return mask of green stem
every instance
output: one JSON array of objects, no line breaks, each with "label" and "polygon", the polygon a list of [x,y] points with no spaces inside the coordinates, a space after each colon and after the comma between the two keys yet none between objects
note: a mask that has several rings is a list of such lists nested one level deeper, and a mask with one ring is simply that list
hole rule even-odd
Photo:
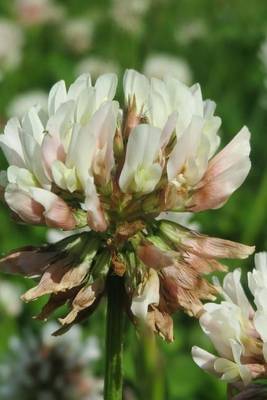
[{"label": "green stem", "polygon": [[137,371],[139,386],[140,398],[148,400],[162,400],[166,399],[165,389],[164,384],[164,371],[162,361],[160,358],[159,350],[157,346],[155,335],[150,330],[145,327],[140,329],[140,335],[137,358],[137,364],[141,366]]},{"label": "green stem", "polygon": [[124,316],[124,311],[123,306],[124,296],[123,279],[116,276],[110,276],[107,283],[107,313],[106,336],[106,354],[105,377],[104,400],[122,400],[122,385],[123,381],[122,374],[123,344]]}]

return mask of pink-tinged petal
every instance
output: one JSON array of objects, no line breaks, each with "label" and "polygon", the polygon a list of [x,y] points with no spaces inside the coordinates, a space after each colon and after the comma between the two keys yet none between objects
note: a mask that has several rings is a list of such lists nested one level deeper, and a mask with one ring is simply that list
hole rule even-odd
[{"label": "pink-tinged petal", "polygon": [[192,233],[190,237],[186,237],[182,240],[182,244],[187,247],[189,251],[204,258],[204,257],[209,258],[238,258],[242,259],[246,258],[254,252],[256,246],[249,246],[223,239],[210,237],[202,235],[196,233]]},{"label": "pink-tinged petal", "polygon": [[55,160],[59,160],[63,162],[65,161],[65,156],[66,156],[64,148],[58,136],[50,136],[50,134],[46,134],[42,143],[42,157],[45,170],[47,174],[50,178],[52,177],[51,172],[51,167],[52,165]]},{"label": "pink-tinged petal", "polygon": [[21,274],[28,277],[35,277],[39,276],[43,273],[45,269],[55,257],[57,253],[52,251],[42,251],[38,248],[28,246],[17,250],[0,259],[0,270],[4,272],[15,274]]},{"label": "pink-tinged petal", "polygon": [[221,207],[235,190],[244,182],[249,172],[251,165],[249,157],[250,151],[250,146],[249,142],[250,138],[250,133],[247,127],[243,127],[240,131],[229,144],[210,161],[206,172],[200,183],[196,186],[191,199],[187,206],[187,209],[194,212],[217,208]]},{"label": "pink-tinged petal", "polygon": [[159,334],[162,338],[168,342],[173,342],[174,338],[173,327],[173,322],[172,318],[169,314],[169,313],[162,310],[160,306],[150,305],[150,307],[148,311],[147,319],[146,321],[148,325],[155,333]]},{"label": "pink-tinged petal", "polygon": [[216,361],[217,357],[216,357],[210,353],[202,349],[197,346],[193,346],[192,351],[192,357],[195,363],[202,369],[210,373],[217,375],[215,370],[214,369],[214,362]]},{"label": "pink-tinged petal", "polygon": [[60,106],[54,115],[50,117],[47,123],[46,130],[52,136],[58,136],[67,150],[69,143],[69,133],[71,128],[73,124],[75,107],[75,101],[70,100]]},{"label": "pink-tinged petal", "polygon": [[104,288],[104,284],[102,280],[98,280],[94,282],[93,281],[92,285],[86,286],[81,289],[74,298],[71,305],[72,309],[65,318],[60,318],[59,322],[63,325],[67,324],[71,324],[76,318],[81,311],[91,306],[95,301],[99,295],[103,292]]},{"label": "pink-tinged petal", "polygon": [[119,104],[115,102],[108,101],[103,104],[95,114],[94,114],[90,123],[91,131],[95,134],[96,138],[96,151],[94,157],[94,173],[102,183],[107,183],[110,179],[111,171],[114,165],[113,143],[116,130],[117,120],[117,116],[119,108]]},{"label": "pink-tinged petal", "polygon": [[66,290],[71,289],[80,285],[83,281],[88,272],[90,265],[86,262],[84,262],[79,265],[75,265],[70,267],[68,259],[64,260],[61,260],[49,266],[45,271],[38,285],[28,290],[22,297],[23,300],[27,302],[35,299],[46,294],[57,293],[63,292]]},{"label": "pink-tinged petal", "polygon": [[157,247],[153,245],[148,244],[144,244],[146,245],[139,246],[137,252],[138,256],[145,265],[156,270],[159,270],[166,267],[173,265],[175,262],[173,256],[166,251],[165,252],[161,250]]},{"label": "pink-tinged petal", "polygon": [[39,224],[44,222],[43,215],[44,207],[33,199],[30,194],[25,191],[21,189],[15,184],[9,184],[6,189],[4,196],[7,203],[11,210],[15,212],[24,222],[31,224]]},{"label": "pink-tinged petal", "polygon": [[44,210],[43,214],[46,222],[48,226],[57,228],[61,228],[65,230],[73,230],[76,226],[76,222],[71,210],[69,206],[59,197],[53,193],[40,188],[31,188],[31,194],[33,199],[43,206]]},{"label": "pink-tinged petal", "polygon": [[185,249],[182,253],[183,258],[185,262],[191,266],[196,272],[197,270],[199,274],[207,274],[216,271],[221,271],[225,272],[227,271],[227,267],[215,259],[210,257],[205,257],[207,256],[201,257],[200,255],[194,254],[189,250],[191,249]]},{"label": "pink-tinged petal", "polygon": [[92,177],[89,177],[87,181],[86,187],[86,191],[85,208],[87,211],[87,219],[89,227],[93,230],[103,232],[107,229],[108,225],[105,216],[105,214],[102,208],[100,200],[98,196],[94,182]]},{"label": "pink-tinged petal", "polygon": [[203,306],[200,300],[214,300],[216,291],[214,286],[201,277],[201,273],[197,270],[194,270],[190,265],[185,262],[177,262],[176,265],[163,268],[160,273],[161,291],[162,298],[165,300],[167,312],[172,313],[182,308],[190,315],[199,317],[200,314],[203,310]]}]

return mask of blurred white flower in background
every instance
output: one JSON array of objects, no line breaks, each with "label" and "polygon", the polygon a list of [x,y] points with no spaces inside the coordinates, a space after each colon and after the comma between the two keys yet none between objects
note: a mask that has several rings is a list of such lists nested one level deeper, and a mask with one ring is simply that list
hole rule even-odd
[{"label": "blurred white flower in background", "polygon": [[56,22],[62,19],[64,15],[64,10],[61,5],[57,4],[54,0],[16,0],[15,5],[15,10],[17,14],[18,18],[23,24],[28,25],[37,25],[52,22]]},{"label": "blurred white flower in background", "polygon": [[103,400],[103,379],[94,378],[91,371],[92,363],[99,359],[100,355],[100,350],[97,338],[95,337],[82,338],[82,332],[79,326],[75,327],[64,335],[59,337],[54,337],[50,334],[57,328],[57,324],[50,323],[45,326],[39,335],[27,334],[24,338],[12,337],[9,343],[10,349],[9,358],[4,359],[0,365],[0,395],[1,400],[7,399],[36,400],[72,400],[76,399],[83,400]]},{"label": "blurred white flower in background", "polygon": [[9,315],[15,317],[19,315],[22,310],[22,306],[20,297],[22,293],[21,289],[17,286],[12,283],[12,284],[7,281],[0,281],[0,308]]},{"label": "blurred white flower in background", "polygon": [[93,80],[97,80],[95,79],[100,75],[110,72],[115,73],[119,73],[119,66],[116,62],[112,60],[106,59],[96,56],[91,56],[82,60],[77,64],[76,69],[76,76],[78,76],[85,73],[90,73],[91,76]]},{"label": "blurred white flower in background", "polygon": [[150,0],[134,0],[130,1],[126,0],[112,0],[111,11],[111,16],[114,21],[120,28],[133,34],[138,34],[142,31],[143,27],[143,19],[148,10],[150,6],[151,2]]},{"label": "blurred white flower in background", "polygon": [[260,47],[259,53],[259,57],[266,71],[267,69],[267,36],[262,43]]},{"label": "blurred white flower in background", "polygon": [[187,45],[196,40],[205,38],[206,35],[207,37],[208,32],[208,28],[204,20],[202,19],[194,19],[182,25],[178,24],[178,27],[175,32],[175,37],[176,41],[180,43],[180,44]]},{"label": "blurred white flower in background", "polygon": [[204,311],[200,318],[200,324],[203,331],[209,338],[212,342],[219,356],[215,356],[196,346],[192,350],[193,359],[198,366],[240,389],[249,384],[253,379],[262,378],[266,378],[267,373],[267,268],[267,253],[258,253],[255,257],[255,269],[248,273],[248,281],[250,290],[254,298],[255,308],[251,305],[240,282],[241,272],[238,268],[224,277],[223,288],[218,285],[218,289],[222,294],[224,299],[220,304],[208,303],[204,306]]},{"label": "blurred white flower in background", "polygon": [[22,118],[27,111],[32,107],[37,107],[37,109],[41,109],[47,112],[47,108],[48,96],[44,91],[40,90],[33,90],[21,94],[15,97],[10,103],[8,107],[7,112],[8,116],[15,116],[19,118]]},{"label": "blurred white flower in background", "polygon": [[64,25],[62,29],[62,33],[65,42],[68,48],[74,52],[80,54],[85,52],[91,48],[94,30],[94,23],[87,18],[76,18],[64,21]]},{"label": "blurred white flower in background", "polygon": [[4,72],[16,68],[19,64],[21,60],[22,56],[23,36],[22,30],[15,24],[9,20],[5,19],[0,19],[0,80]]},{"label": "blurred white flower in background", "polygon": [[170,55],[164,54],[153,54],[148,56],[144,64],[143,70],[145,75],[149,77],[154,77],[162,80],[166,76],[171,76],[175,78],[188,85],[192,83],[192,73],[189,65],[186,60],[181,58]]}]

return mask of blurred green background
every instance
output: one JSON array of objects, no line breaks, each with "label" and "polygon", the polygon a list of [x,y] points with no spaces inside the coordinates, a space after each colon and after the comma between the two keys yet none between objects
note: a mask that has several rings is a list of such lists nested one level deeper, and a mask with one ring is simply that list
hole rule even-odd
[{"label": "blurred green background", "polygon": [[[23,1],[0,0],[0,123],[2,128],[10,114],[19,113],[24,103],[14,104],[14,99],[28,92],[47,92],[54,82],[63,78],[69,84],[81,72],[86,70],[94,75],[110,70],[122,75],[124,68],[133,68],[150,73],[151,68],[159,74],[164,67],[162,57],[171,57],[172,66],[177,63],[177,74],[189,84],[196,82],[201,84],[204,98],[211,98],[217,102],[217,113],[223,120],[221,131],[222,144],[228,142],[245,123],[252,131],[252,169],[247,180],[222,209],[203,213],[194,218],[204,233],[256,245],[258,251],[267,249],[266,223],[267,191],[266,135],[267,119],[267,50],[264,46],[267,32],[267,3],[262,0],[247,2],[243,0],[99,0],[31,1],[31,8],[23,8]],[[127,399],[136,398],[142,400],[191,400],[226,399],[225,385],[202,372],[193,362],[190,355],[192,345],[198,345],[208,350],[212,348],[200,330],[197,322],[179,313],[175,318],[175,343],[167,344],[157,339],[159,354],[154,354],[153,346],[139,340],[131,325],[127,326],[125,349],[125,379],[133,394],[125,395]],[[13,335],[22,335],[29,330],[38,333],[43,325],[31,318],[40,308],[40,302],[24,305],[22,309],[14,314],[5,305],[4,290],[0,300],[0,358],[4,360],[9,350],[9,338]],[[5,206],[0,203],[0,253],[27,244],[36,245],[46,241],[46,229],[19,225],[13,223]],[[104,307],[83,326],[84,335],[97,335],[103,347]],[[32,283],[1,275],[0,283],[12,282],[14,287],[22,291]],[[9,37],[1,29],[1,23],[14,23],[17,31],[9,45]],[[97,376],[103,376],[103,357],[91,367]],[[252,267],[253,259],[241,264],[244,271]],[[43,5],[52,9],[43,8],[39,15],[34,3]],[[1,153],[1,169],[6,169],[6,163]],[[18,301],[14,298],[9,294],[8,302]],[[150,58],[156,55],[154,66]],[[17,52],[13,61],[11,52]],[[155,392],[149,391],[152,386],[156,387]],[[5,44],[9,49],[5,57]]]}]

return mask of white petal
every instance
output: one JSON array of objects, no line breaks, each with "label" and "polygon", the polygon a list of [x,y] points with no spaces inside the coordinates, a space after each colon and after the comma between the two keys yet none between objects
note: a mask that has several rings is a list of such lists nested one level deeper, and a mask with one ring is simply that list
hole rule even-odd
[{"label": "white petal", "polygon": [[73,131],[66,162],[66,166],[70,168],[76,166],[77,175],[84,189],[86,186],[86,182],[88,178],[92,165],[93,158],[96,148],[96,139],[93,131],[92,131],[90,123],[82,127],[76,126]]},{"label": "white petal", "polygon": [[183,133],[190,123],[194,114],[195,106],[195,101],[193,96],[189,88],[185,85],[176,79],[172,78],[167,78],[166,82],[170,97],[170,101],[173,106],[173,109],[178,112],[178,116],[176,128],[176,133],[178,137]]},{"label": "white petal", "polygon": [[131,183],[138,168],[148,169],[154,162],[157,156],[160,149],[160,141],[161,133],[160,129],[151,126],[149,125],[141,124],[132,130],[129,138],[127,146],[125,162],[119,179],[119,184],[122,190],[126,192]]},{"label": "white petal", "polygon": [[127,103],[135,96],[136,105],[137,109],[137,113],[139,114],[144,111],[146,112],[146,105],[150,88],[149,81],[145,76],[134,70],[130,69],[125,72],[123,79],[123,84],[125,100]]},{"label": "white petal", "polygon": [[177,142],[173,150],[170,155],[167,166],[167,172],[169,181],[173,180],[181,171],[186,161],[191,158],[194,159],[201,139],[201,133],[203,126],[204,122],[202,118],[194,116],[188,128]]},{"label": "white petal", "polygon": [[91,88],[83,90],[80,94],[78,100],[77,99],[76,117],[76,121],[82,125],[83,125],[87,124],[92,116],[96,109],[96,92],[95,88],[91,87]]},{"label": "white petal", "polygon": [[32,107],[26,114],[23,119],[22,122],[22,128],[25,132],[33,137],[40,146],[41,144],[43,139],[44,133],[44,128],[42,123],[40,119],[36,108]]},{"label": "white petal", "polygon": [[159,302],[159,280],[157,272],[153,269],[149,269],[149,274],[148,278],[143,287],[141,293],[133,297],[131,306],[131,310],[134,315],[139,319],[146,320],[149,305],[153,304],[157,305]]},{"label": "white petal", "polygon": [[89,227],[94,230],[102,232],[107,229],[107,224],[104,213],[102,209],[101,205],[95,185],[93,177],[89,176],[86,182],[85,194],[85,198],[84,209],[87,210],[87,218]]},{"label": "white petal", "polygon": [[216,108],[216,103],[214,101],[210,100],[206,100],[203,102],[204,108],[204,117],[208,118],[213,116]]},{"label": "white petal", "polygon": [[154,163],[155,164],[140,169],[136,171],[135,176],[134,174],[135,190],[137,192],[148,193],[152,192],[159,181],[161,177],[162,173],[162,168],[160,164]]},{"label": "white petal", "polygon": [[64,190],[67,190],[72,193],[73,192],[78,189],[79,189],[79,184],[77,180],[75,168],[68,168],[60,161],[57,160],[53,162],[52,167],[52,173],[53,179],[57,186],[58,186]]},{"label": "white petal", "polygon": [[196,115],[202,117],[203,117],[203,101],[201,89],[200,85],[197,83],[198,84],[194,84],[190,89],[194,99],[194,115]]},{"label": "white petal", "polygon": [[118,80],[117,75],[112,73],[108,74],[100,75],[95,84],[96,94],[96,108],[98,108],[104,101],[111,100],[114,98],[116,91]]},{"label": "white petal", "polygon": [[119,108],[119,103],[114,101],[109,101],[104,103],[93,116],[90,123],[91,129],[94,134],[96,138],[97,147],[97,151],[94,157],[94,163],[96,168],[98,167],[103,170],[101,172],[95,170],[96,174],[100,173],[101,180],[106,183],[109,181],[111,171],[115,163],[114,159],[113,148],[113,143],[117,125],[117,119]]},{"label": "white petal", "polygon": [[66,101],[67,101],[67,94],[65,82],[62,80],[58,82],[51,88],[51,89],[49,93],[48,102],[48,112],[49,116],[52,116],[56,112],[60,105]]},{"label": "white petal", "polygon": [[25,164],[23,152],[19,135],[21,128],[18,118],[11,118],[7,123],[5,127],[4,134],[0,134],[0,145],[9,164],[11,165],[15,165],[19,167],[25,167]]},{"label": "white petal", "polygon": [[245,293],[240,281],[241,276],[241,272],[240,269],[236,269],[231,273],[229,273],[225,276],[223,284],[223,288],[225,293],[231,300],[232,301],[241,308],[246,318],[249,318],[250,313],[254,311],[253,310]]},{"label": "white petal", "polygon": [[73,124],[75,105],[74,101],[71,100],[59,106],[55,114],[50,117],[47,123],[46,130],[52,136],[57,136],[60,140],[63,145],[66,152],[68,151],[68,148],[70,139],[71,129]]},{"label": "white petal", "polygon": [[[165,87],[164,82],[160,81],[163,86],[161,91],[156,90],[152,89],[150,92],[148,102],[148,112],[149,120],[151,124],[161,129],[165,126],[166,122],[172,111],[167,93]],[[155,79],[154,82],[152,81],[155,86]],[[175,125],[176,127],[176,120]]]},{"label": "white petal", "polygon": [[235,340],[230,340],[231,344],[232,352],[233,354],[233,358],[236,364],[238,365],[240,377],[241,377],[245,385],[249,384],[252,378],[252,375],[250,370],[247,366],[242,364],[241,362],[241,358],[243,351],[244,353],[243,346]]},{"label": "white petal", "polygon": [[200,318],[200,323],[201,327],[205,334],[209,337],[220,356],[231,359],[232,355],[232,350],[228,339],[234,339],[239,340],[242,333],[242,329],[240,321],[241,319],[241,311],[238,306],[232,303],[226,302],[222,302],[221,304],[209,303],[205,304],[204,308],[206,311]]},{"label": "white petal", "polygon": [[29,187],[36,186],[36,181],[34,177],[30,171],[26,169],[17,167],[15,166],[10,166],[7,170],[7,174],[9,184],[10,183],[16,184],[23,189],[27,191]]},{"label": "white petal", "polygon": [[240,378],[240,373],[239,368],[237,364],[229,360],[223,358],[219,358],[214,362],[214,367],[217,373],[222,374],[221,379],[229,383],[234,382]]},{"label": "white petal", "polygon": [[262,340],[266,343],[267,341],[267,310],[262,310],[264,311],[256,311],[253,321],[256,329],[258,333],[259,333]]},{"label": "white petal", "polygon": [[92,86],[91,79],[91,77],[89,73],[84,73],[86,74],[83,74],[76,79],[75,82],[70,85],[68,92],[68,99],[71,100],[77,100],[80,95],[82,91],[87,90]]},{"label": "white petal", "polygon": [[45,172],[42,162],[41,163],[42,157],[41,148],[37,142],[34,137],[25,132],[20,132],[20,138],[23,148],[24,156],[27,168],[32,172],[40,184],[45,188],[49,189],[51,185],[49,180]]},{"label": "white petal", "polygon": [[250,290],[255,297],[255,294],[258,289],[267,288],[267,253],[265,252],[261,252],[256,254],[255,255],[255,267],[252,272],[248,272],[248,285]]},{"label": "white petal", "polygon": [[178,116],[177,112],[173,112],[169,117],[167,120],[167,121],[163,128],[161,137],[160,146],[163,149],[167,146],[172,135],[175,130],[175,128],[177,120],[177,116]]},{"label": "white petal", "polygon": [[192,351],[192,357],[195,363],[201,368],[208,372],[213,374],[216,373],[214,369],[214,362],[216,361],[217,357],[216,357],[212,354],[202,349],[197,346],[193,346]]}]

